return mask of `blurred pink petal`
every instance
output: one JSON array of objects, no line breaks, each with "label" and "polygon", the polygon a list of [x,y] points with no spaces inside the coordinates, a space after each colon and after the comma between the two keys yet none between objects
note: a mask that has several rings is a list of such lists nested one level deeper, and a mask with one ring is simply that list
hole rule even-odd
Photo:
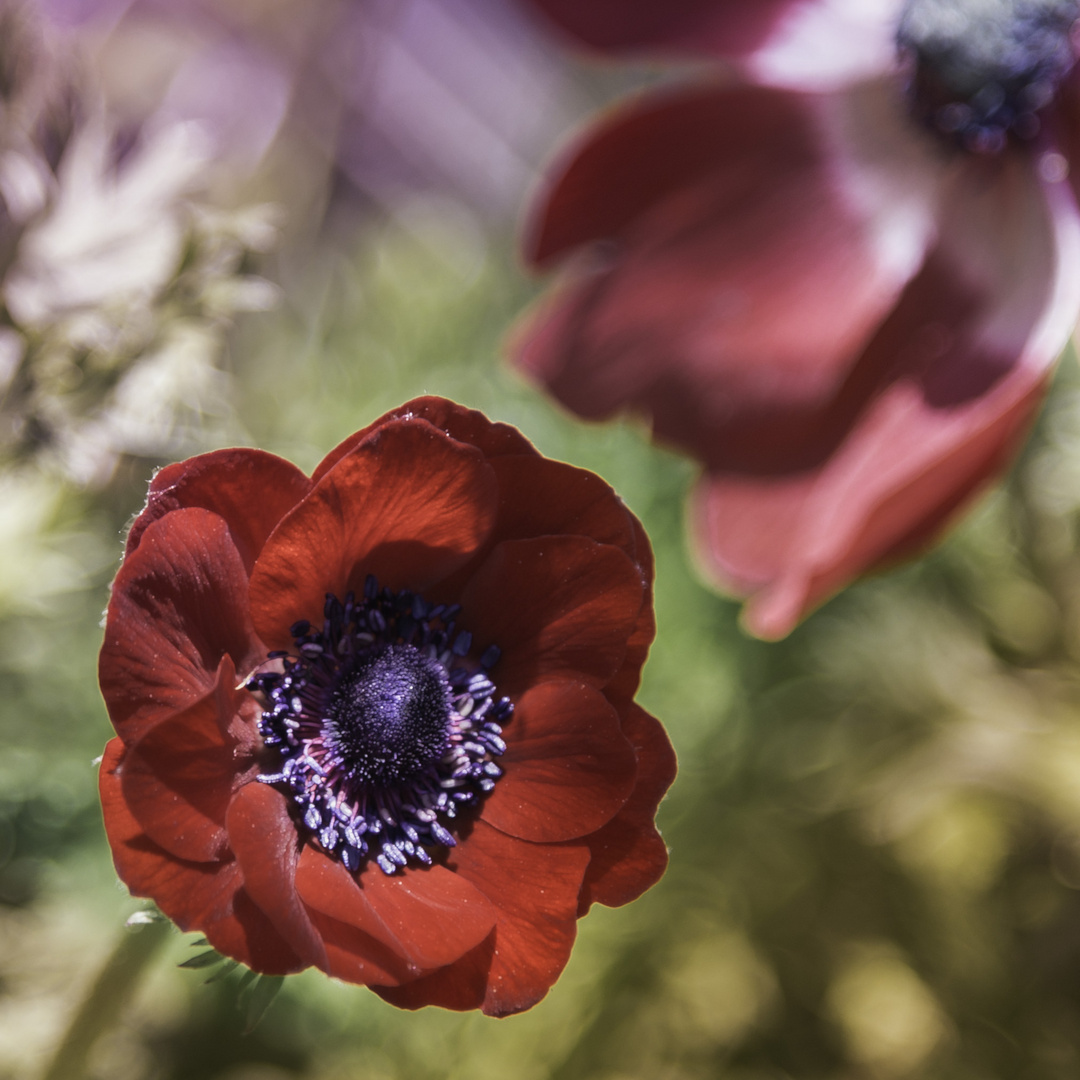
[{"label": "blurred pink petal", "polygon": [[[711,37],[700,20],[730,12],[727,4],[675,6],[700,35],[695,44],[733,61],[757,80],[655,92],[600,120],[572,152],[539,202],[525,244],[537,266],[564,260],[561,282],[524,323],[513,344],[519,364],[573,411],[593,420],[627,410],[647,417],[658,440],[686,450],[705,467],[691,515],[700,566],[722,588],[750,597],[746,625],[759,636],[780,637],[817,604],[861,573],[924,548],[979,490],[1007,467],[1044,394],[1051,369],[1080,311],[1080,216],[1069,176],[1080,125],[1080,101],[1070,23],[1057,9],[1031,18],[1010,7],[1004,16],[967,4],[965,34],[987,31],[991,59],[952,38],[943,52],[940,23],[928,35],[895,0],[823,0],[783,7],[750,56],[739,33]],[[999,90],[965,98],[942,56],[959,54]],[[660,19],[633,41],[662,51],[675,40],[672,24]],[[593,45],[622,48],[615,20],[610,40],[591,30]],[[906,67],[883,72],[884,57],[900,51]]]},{"label": "blurred pink petal", "polygon": [[708,53],[719,47],[727,53],[749,52],[762,44],[786,14],[803,7],[815,6],[816,0],[688,0],[670,0],[664,3],[648,0],[534,0],[535,5],[563,32],[582,44],[599,49],[627,51],[668,46],[684,51]]},{"label": "blurred pink petal", "polygon": [[814,468],[752,476],[721,468],[707,473],[694,496],[691,515],[698,552],[707,572],[738,592],[753,594],[744,616],[749,630],[763,637],[782,636],[813,607],[866,568],[900,558],[926,546],[971,498],[1008,466],[1045,395],[1053,363],[1073,325],[1080,300],[1080,231],[1074,210],[1059,190],[1048,205],[1037,181],[1015,161],[990,185],[982,168],[960,176],[945,210],[941,240],[864,353],[829,410],[848,395],[861,406],[839,445]]}]

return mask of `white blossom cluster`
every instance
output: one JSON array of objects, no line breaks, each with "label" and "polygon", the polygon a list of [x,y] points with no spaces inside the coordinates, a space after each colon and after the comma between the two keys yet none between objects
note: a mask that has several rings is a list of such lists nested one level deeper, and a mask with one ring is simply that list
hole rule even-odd
[{"label": "white blossom cluster", "polygon": [[20,8],[0,2],[0,128],[0,457],[11,462],[33,460],[81,486],[96,487],[108,481],[121,455],[172,456],[198,448],[209,431],[227,422],[230,386],[219,363],[224,333],[236,312],[265,309],[275,301],[274,287],[246,271],[252,254],[269,249],[276,235],[273,210],[262,205],[229,211],[212,208],[204,195],[213,152],[207,135],[195,122],[148,120],[135,132],[122,131],[106,112],[86,72],[72,77],[73,58],[60,55]]}]

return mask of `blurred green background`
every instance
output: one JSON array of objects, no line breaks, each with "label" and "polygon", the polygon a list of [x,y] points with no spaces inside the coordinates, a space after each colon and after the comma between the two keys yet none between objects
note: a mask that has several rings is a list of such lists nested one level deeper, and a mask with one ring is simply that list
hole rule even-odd
[{"label": "blurred green background", "polygon": [[[291,106],[256,165],[229,163],[198,195],[174,193],[186,239],[153,299],[152,343],[195,328],[213,344],[184,366],[177,415],[162,445],[119,443],[89,472],[50,452],[64,434],[14,439],[0,483],[0,725],[0,1077],[38,1077],[75,1011],[140,902],[117,883],[99,820],[94,761],[111,731],[94,678],[101,615],[127,523],[140,506],[153,468],[184,453],[238,441],[261,446],[311,469],[333,444],[386,410],[419,393],[440,393],[517,426],[546,454],[601,473],[644,521],[656,551],[658,631],[639,700],[666,723],[681,760],[680,775],[658,818],[672,855],[668,876],[633,906],[591,911],[566,973],[532,1012],[502,1021],[429,1009],[409,1014],[314,972],[290,978],[256,1030],[246,1034],[234,979],[204,985],[205,971],[179,969],[196,937],[175,932],[85,1066],[99,1080],[369,1080],[503,1077],[618,1080],[933,1078],[1055,1080],[1080,1076],[1080,372],[1067,355],[1050,404],[1016,470],[936,552],[919,563],[852,587],[777,645],[753,641],[739,631],[736,606],[699,586],[685,559],[682,502],[695,473],[691,463],[652,447],[633,423],[585,426],[560,413],[499,361],[507,328],[537,291],[515,262],[514,212],[535,172],[527,159],[499,196],[433,175],[428,163],[380,180],[368,168],[387,156],[376,139],[369,163],[346,159],[338,133],[318,148],[300,91],[310,57],[290,57]],[[534,28],[513,22],[513,47],[541,64],[556,88],[540,102],[556,129],[645,73],[597,73],[571,66]],[[126,108],[101,57],[142,55],[148,36],[180,33],[150,9],[63,31],[116,117]],[[157,353],[144,342],[120,359],[61,319],[29,330],[8,307],[3,325],[25,337],[24,370],[62,354],[84,388],[95,370],[135,372]],[[229,4],[231,34],[273,8],[288,29],[298,6]],[[77,415],[115,425],[115,377]],[[41,381],[28,399],[40,413],[60,391]],[[273,244],[238,224],[277,222]],[[236,301],[237,283],[264,289],[257,304]],[[555,143],[545,128],[531,144],[540,160]],[[406,34],[382,46],[420,49]],[[480,5],[488,28],[499,4]]]}]

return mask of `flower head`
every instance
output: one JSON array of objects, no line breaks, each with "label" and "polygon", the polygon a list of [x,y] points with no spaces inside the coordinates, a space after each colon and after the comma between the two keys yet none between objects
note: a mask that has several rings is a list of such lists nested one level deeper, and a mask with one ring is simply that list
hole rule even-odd
[{"label": "flower head", "polygon": [[675,768],[663,728],[632,701],[653,630],[650,547],[639,523],[598,476],[542,457],[517,431],[441,399],[423,397],[385,416],[332,451],[309,478],[280,458],[255,450],[216,451],[161,470],[131,531],[108,609],[99,680],[118,737],[107,746],[100,777],[106,828],[119,875],[135,895],[151,897],[183,929],[200,930],[217,950],[264,973],[281,974],[313,965],[407,1007],[435,1004],[502,1015],[528,1008],[544,995],[567,962],[578,918],[594,901],[619,906],[658,880],[667,856],[652,819]]},{"label": "flower head", "polygon": [[685,0],[664,6],[536,0],[565,31],[596,49],[705,53],[735,63],[740,76],[651,92],[600,120],[557,175],[531,223],[530,256],[541,267],[568,260],[562,287],[535,313],[518,338],[520,363],[572,410],[595,419],[626,408],[647,416],[658,439],[686,450],[705,466],[690,514],[705,572],[722,587],[750,597],[746,622],[762,636],[782,636],[806,613],[860,573],[922,550],[1012,458],[1043,398],[1052,367],[1080,311],[1080,218],[1071,161],[1080,146],[1080,79],[1075,64],[1075,0],[882,0],[852,5],[823,0]]}]

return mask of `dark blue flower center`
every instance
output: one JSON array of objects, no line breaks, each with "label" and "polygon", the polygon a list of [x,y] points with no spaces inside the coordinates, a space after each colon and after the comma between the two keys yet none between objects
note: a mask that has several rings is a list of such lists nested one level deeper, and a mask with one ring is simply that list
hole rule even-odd
[{"label": "dark blue flower center", "polygon": [[451,708],[450,689],[444,669],[413,646],[401,643],[360,658],[340,680],[330,700],[323,726],[323,742],[347,763],[349,779],[354,783],[403,781],[410,779],[446,754],[449,744]]},{"label": "dark blue flower center", "polygon": [[495,759],[505,751],[501,726],[512,716],[513,704],[499,697],[487,673],[499,660],[500,650],[492,644],[471,664],[472,634],[456,629],[459,606],[431,605],[413,592],[381,589],[370,576],[362,598],[327,596],[321,630],[304,620],[290,627],[296,651],[270,654],[283,669],[254,676],[247,685],[267,701],[258,727],[265,743],[281,755],[278,768],[257,778],[287,791],[310,841],[355,871],[371,856],[387,875],[410,863],[431,864],[430,848],[455,846],[452,826],[463,810],[476,806],[503,773]]},{"label": "dark blue flower center", "polygon": [[896,35],[900,52],[911,64],[910,91],[914,113],[931,127],[971,151],[995,154],[1006,147],[1009,136],[1031,140],[1040,130],[1039,112],[1052,101],[1060,84],[1075,64],[1072,31],[1080,12],[1080,0],[906,0]]}]

